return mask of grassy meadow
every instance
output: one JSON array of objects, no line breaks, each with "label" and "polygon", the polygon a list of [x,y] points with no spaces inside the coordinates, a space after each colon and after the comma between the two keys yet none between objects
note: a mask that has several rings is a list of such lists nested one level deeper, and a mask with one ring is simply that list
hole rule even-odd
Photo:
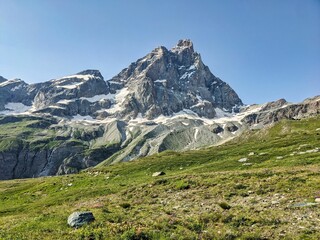
[{"label": "grassy meadow", "polygon": [[[307,239],[320,239],[320,205],[315,200],[320,194],[320,117],[301,120],[286,120],[262,130],[252,130],[245,133],[240,137],[223,145],[195,151],[177,152],[167,151],[131,162],[115,164],[110,166],[102,164],[78,174],[30,179],[20,179],[0,182],[0,239],[150,239]],[[91,210],[97,220],[77,230],[67,226],[67,218],[73,211]],[[152,177],[153,172],[164,171],[167,175]],[[0,148],[9,148],[9,143]]]}]

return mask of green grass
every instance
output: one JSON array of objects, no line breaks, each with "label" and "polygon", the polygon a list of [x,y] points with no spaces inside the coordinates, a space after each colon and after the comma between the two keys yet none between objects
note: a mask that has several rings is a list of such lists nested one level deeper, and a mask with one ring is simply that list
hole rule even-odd
[{"label": "green grass", "polygon": [[[181,153],[168,151],[131,162],[93,168],[77,174],[64,176],[4,181],[0,181],[0,239],[320,239],[320,229],[319,222],[320,210],[319,205],[304,207],[294,207],[296,203],[314,202],[314,198],[320,190],[320,152],[309,151],[320,147],[320,118],[312,118],[299,121],[283,121],[276,125],[260,131],[250,131],[241,137],[221,146]],[[96,219],[93,223],[78,229],[73,229],[67,226],[67,218],[73,211],[88,210],[93,212]],[[155,177],[150,176],[157,171],[164,171],[167,175]],[[247,158],[247,162],[238,162],[242,158]]]}]

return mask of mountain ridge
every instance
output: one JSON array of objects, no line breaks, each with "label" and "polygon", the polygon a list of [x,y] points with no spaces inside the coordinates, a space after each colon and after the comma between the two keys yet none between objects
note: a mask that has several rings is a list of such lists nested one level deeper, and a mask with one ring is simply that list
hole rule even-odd
[{"label": "mountain ridge", "polygon": [[[193,44],[190,40],[180,40],[176,46],[169,50],[162,46],[158,47],[142,58],[131,64],[114,77],[106,81],[98,70],[85,70],[76,74],[40,83],[32,84],[20,83],[21,91],[17,93],[27,106],[32,106],[33,113],[48,113],[59,116],[89,115],[94,118],[114,117],[124,119],[136,118],[140,113],[152,119],[162,115],[169,116],[184,109],[188,109],[201,116],[212,118],[216,115],[214,108],[219,108],[228,112],[237,111],[243,103],[234,90],[227,84],[212,74],[207,66],[203,64],[199,53],[194,51]],[[93,104],[86,102],[77,103],[77,107],[69,106],[67,100],[72,100],[87,97],[91,98],[98,95],[102,96]],[[0,100],[0,110],[4,110],[9,98]],[[12,90],[12,84],[8,84],[7,92]],[[116,95],[120,92],[121,99],[117,101]],[[99,104],[100,100],[106,100],[107,104]],[[22,102],[19,98],[16,102]],[[66,100],[61,104],[61,100]]]}]

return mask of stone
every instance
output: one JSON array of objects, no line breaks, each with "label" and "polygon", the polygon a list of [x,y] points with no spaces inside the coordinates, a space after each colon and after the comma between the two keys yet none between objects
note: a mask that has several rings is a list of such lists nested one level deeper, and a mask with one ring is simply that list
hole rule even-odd
[{"label": "stone", "polygon": [[254,152],[250,152],[248,155],[248,156],[252,156],[256,154]]},{"label": "stone", "polygon": [[242,158],[237,161],[239,162],[245,162],[249,159],[247,158]]},{"label": "stone", "polygon": [[154,172],[152,175],[152,177],[155,177],[165,175],[165,172],[161,171],[159,172]]},{"label": "stone", "polygon": [[95,219],[92,212],[88,211],[84,211],[86,212],[75,212],[71,214],[68,218],[68,222],[67,220],[69,226],[77,228],[94,221]]},{"label": "stone", "polygon": [[265,152],[261,152],[263,153],[259,153],[259,156],[263,156],[269,154]]}]

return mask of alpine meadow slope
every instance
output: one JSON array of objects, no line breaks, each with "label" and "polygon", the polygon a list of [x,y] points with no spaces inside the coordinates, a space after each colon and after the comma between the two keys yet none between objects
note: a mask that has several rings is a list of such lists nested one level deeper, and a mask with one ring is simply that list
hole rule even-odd
[{"label": "alpine meadow slope", "polygon": [[[0,209],[0,239],[191,239],[319,239],[319,200],[320,159],[319,155],[320,125],[319,116],[298,120],[283,120],[271,126],[258,130],[251,130],[223,145],[194,151],[178,152],[167,151],[134,161],[130,162],[92,168],[77,174],[31,179],[0,181],[1,202]],[[92,223],[77,229],[67,226],[67,218],[73,211],[92,211],[96,220]],[[152,177],[153,172],[164,171],[164,176]]]}]

